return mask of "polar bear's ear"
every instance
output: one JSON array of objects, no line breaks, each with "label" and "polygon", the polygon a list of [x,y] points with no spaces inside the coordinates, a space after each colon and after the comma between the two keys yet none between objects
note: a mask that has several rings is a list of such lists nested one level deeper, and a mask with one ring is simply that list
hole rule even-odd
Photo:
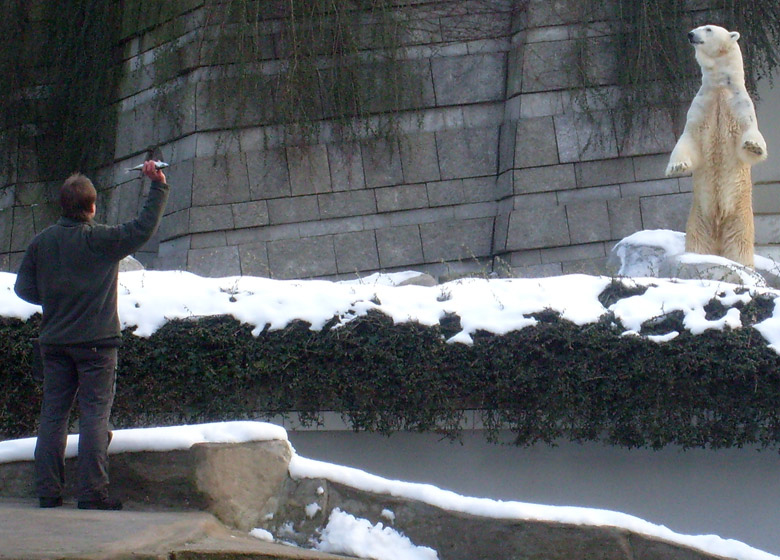
[{"label": "polar bear's ear", "polygon": [[731,40],[735,42],[739,40],[740,36],[741,35],[737,32],[730,32],[730,36]]}]

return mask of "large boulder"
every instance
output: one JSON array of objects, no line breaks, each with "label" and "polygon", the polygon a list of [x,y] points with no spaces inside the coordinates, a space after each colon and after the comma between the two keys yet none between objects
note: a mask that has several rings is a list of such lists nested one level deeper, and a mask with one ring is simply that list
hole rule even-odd
[{"label": "large boulder", "polygon": [[409,499],[385,494],[376,494],[322,479],[289,480],[287,484],[286,501],[282,502],[274,518],[265,522],[265,527],[279,538],[303,546],[310,546],[322,533],[332,512],[337,509],[381,527],[389,527],[409,538],[414,545],[433,548],[441,560],[499,560],[517,558],[532,560],[569,560],[579,558],[598,558],[602,560],[707,560],[715,557],[683,546],[644,536],[617,527],[579,525],[532,520],[491,518],[450,511]]},{"label": "large boulder", "polygon": [[725,258],[713,255],[702,255],[685,252],[685,233],[667,230],[644,230],[623,239],[614,246],[608,258],[607,267],[611,275],[627,277],[648,277],[713,280],[739,284],[749,287],[765,287],[780,288],[780,267],[773,260],[755,255],[755,268],[747,267]]},{"label": "large boulder", "polygon": [[[261,525],[264,518],[278,509],[278,500],[287,479],[291,450],[288,441],[274,440],[242,443],[198,443],[188,449],[162,452],[130,452],[111,455],[110,462],[112,494],[124,501],[146,507],[185,510],[204,510],[213,514],[228,526],[248,531]],[[0,464],[0,496],[35,498],[33,464],[30,460]],[[75,458],[66,461],[66,498],[74,496],[74,483],[77,478]]]}]

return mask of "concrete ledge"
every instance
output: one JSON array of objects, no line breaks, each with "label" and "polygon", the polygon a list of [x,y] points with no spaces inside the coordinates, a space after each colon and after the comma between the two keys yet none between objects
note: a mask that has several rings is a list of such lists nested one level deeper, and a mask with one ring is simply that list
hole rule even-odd
[{"label": "concrete ledge", "polygon": [[[111,493],[135,508],[190,510],[204,510],[214,515],[227,525],[247,532],[261,525],[265,515],[276,510],[277,499],[287,479],[291,451],[287,441],[262,441],[237,444],[220,444],[206,443],[193,445],[190,449],[177,451],[123,453],[110,456]],[[33,462],[0,463],[0,497],[35,499]],[[76,461],[71,459],[66,462],[66,500],[74,496],[73,484],[76,479]]]}]

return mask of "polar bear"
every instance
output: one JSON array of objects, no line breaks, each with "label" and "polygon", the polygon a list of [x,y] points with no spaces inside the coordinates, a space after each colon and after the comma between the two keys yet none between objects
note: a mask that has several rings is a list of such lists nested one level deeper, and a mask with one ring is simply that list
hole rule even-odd
[{"label": "polar bear", "polygon": [[767,158],[766,142],[758,129],[754,105],[745,88],[743,61],[738,41],[740,35],[715,25],[704,25],[689,32],[688,37],[695,50],[695,57],[701,68],[702,78],[701,86],[688,111],[684,131],[672,151],[666,171],[667,177],[693,173],[693,201],[686,228],[686,251],[723,256],[746,266],[754,266],[754,228],[752,202],[751,166]]}]

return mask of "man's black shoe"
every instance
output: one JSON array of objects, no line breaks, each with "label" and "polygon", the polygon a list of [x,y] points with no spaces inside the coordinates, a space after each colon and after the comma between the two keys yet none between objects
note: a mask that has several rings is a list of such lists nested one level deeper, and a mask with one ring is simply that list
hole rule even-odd
[{"label": "man's black shoe", "polygon": [[52,508],[59,507],[63,505],[63,501],[62,497],[40,497],[39,502],[40,508]]},{"label": "man's black shoe", "polygon": [[107,499],[80,501],[79,500],[77,505],[78,509],[91,510],[121,510],[123,507],[122,501],[116,499],[105,498]]}]

